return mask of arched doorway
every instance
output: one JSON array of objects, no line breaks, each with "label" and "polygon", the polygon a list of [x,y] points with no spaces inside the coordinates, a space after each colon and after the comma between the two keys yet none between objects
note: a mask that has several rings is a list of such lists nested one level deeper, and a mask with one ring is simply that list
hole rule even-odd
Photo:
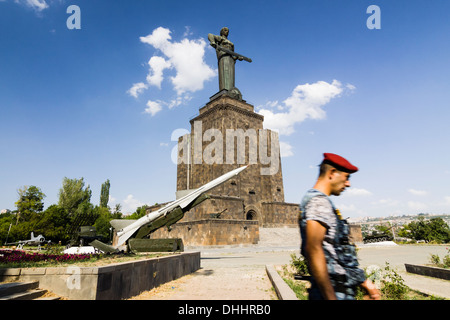
[{"label": "arched doorway", "polygon": [[257,216],[256,211],[252,210],[249,210],[246,215],[246,220],[256,220],[257,218]]}]

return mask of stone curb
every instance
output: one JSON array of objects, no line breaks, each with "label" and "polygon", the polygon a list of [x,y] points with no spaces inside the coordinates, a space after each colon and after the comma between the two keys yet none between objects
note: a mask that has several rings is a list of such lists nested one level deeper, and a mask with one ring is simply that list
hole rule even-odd
[{"label": "stone curb", "polygon": [[427,276],[446,280],[450,280],[450,270],[448,269],[441,268],[428,266],[407,264],[405,262],[405,268],[407,272],[415,274]]},{"label": "stone curb", "polygon": [[292,290],[281,277],[275,269],[273,265],[266,265],[266,272],[275,290],[277,295],[280,300],[298,300],[298,299],[295,294]]}]

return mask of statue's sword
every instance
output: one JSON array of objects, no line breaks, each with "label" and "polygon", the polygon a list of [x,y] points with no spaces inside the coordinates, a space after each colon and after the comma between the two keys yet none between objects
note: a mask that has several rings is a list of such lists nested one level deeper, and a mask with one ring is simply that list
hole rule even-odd
[{"label": "statue's sword", "polygon": [[218,50],[222,51],[231,55],[238,58],[238,59],[241,58],[246,61],[251,63],[252,61],[253,60],[249,58],[239,54],[235,52],[222,47],[218,45],[216,45],[212,47],[214,47]]}]

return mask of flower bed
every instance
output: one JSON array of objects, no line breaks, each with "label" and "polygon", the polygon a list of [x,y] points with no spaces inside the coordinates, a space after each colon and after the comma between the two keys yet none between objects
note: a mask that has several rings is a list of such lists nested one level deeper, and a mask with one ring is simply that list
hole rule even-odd
[{"label": "flower bed", "polygon": [[41,262],[46,263],[68,263],[88,260],[93,258],[97,258],[101,256],[100,254],[52,254],[42,253],[28,252],[20,250],[0,250],[0,265],[15,266],[23,266],[29,263],[37,263]]}]

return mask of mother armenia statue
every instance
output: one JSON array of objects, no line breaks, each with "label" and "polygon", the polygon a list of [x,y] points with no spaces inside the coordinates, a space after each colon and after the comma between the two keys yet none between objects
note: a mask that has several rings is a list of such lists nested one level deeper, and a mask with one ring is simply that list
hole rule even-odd
[{"label": "mother armenia statue", "polygon": [[242,100],[242,96],[239,90],[235,86],[235,64],[236,60],[252,62],[252,60],[234,52],[234,44],[228,39],[229,29],[225,27],[221,29],[219,36],[211,34],[208,34],[208,40],[210,41],[210,45],[215,48],[218,60],[219,80],[219,92],[225,89],[224,93],[238,100]]}]

